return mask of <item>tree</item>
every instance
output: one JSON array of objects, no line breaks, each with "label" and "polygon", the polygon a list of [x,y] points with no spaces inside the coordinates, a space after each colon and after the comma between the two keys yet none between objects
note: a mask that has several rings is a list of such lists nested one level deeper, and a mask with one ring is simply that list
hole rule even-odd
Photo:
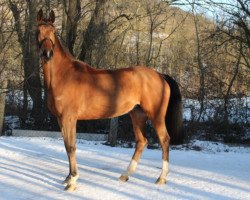
[{"label": "tree", "polygon": [[118,117],[114,117],[116,118],[112,118],[110,121],[110,128],[108,137],[108,141],[111,146],[115,146],[117,142],[117,135],[119,123],[118,121]]},{"label": "tree", "polygon": [[200,34],[199,32],[198,25],[199,27],[198,21],[198,17],[196,16],[194,4],[192,6],[192,11],[194,23],[195,30],[196,44],[197,48],[196,52],[196,60],[199,71],[199,77],[200,75],[199,81],[199,85],[200,85],[198,94],[198,98],[200,105],[199,114],[197,120],[199,122],[201,118],[202,114],[204,110],[205,91],[205,64],[202,59],[201,44]]},{"label": "tree", "polygon": [[[95,65],[97,67],[101,65],[101,59],[103,56],[105,48],[106,41],[105,37],[105,33],[107,29],[107,24],[106,24],[104,19],[105,7],[107,0],[96,0],[96,3],[94,11],[92,15],[86,31],[84,32],[82,45],[81,46],[81,51],[78,57],[81,60],[85,61],[89,64]],[[99,51],[99,56],[97,56],[96,61],[95,63],[92,62],[93,58],[93,51],[96,49],[100,50]]]},{"label": "tree", "polygon": [[5,80],[1,81],[0,96],[0,135],[4,134],[3,133],[3,126],[4,118],[5,104],[5,100],[7,88],[7,79],[3,79]]},{"label": "tree", "polygon": [[[249,48],[250,50],[250,28],[249,24],[250,12],[250,0],[237,0],[233,1],[231,0],[227,1],[219,0],[221,1],[216,0],[198,1],[194,0],[190,2],[191,1],[185,0],[172,0],[167,2],[172,5],[183,6],[188,6],[193,7],[194,5],[198,7],[207,11],[210,13],[210,18],[213,13],[215,21],[217,25],[217,28],[212,35],[217,36],[223,34],[228,37],[224,37],[224,41],[221,42],[222,44],[226,42],[231,43],[235,41],[241,42],[243,50],[242,49],[242,56],[245,62],[246,67],[250,68],[249,55],[250,55]],[[249,50],[244,50],[246,48]]]},{"label": "tree", "polygon": [[[159,33],[159,29],[164,29],[164,27],[169,19],[174,15],[174,11],[171,15],[168,15],[168,13],[166,13],[168,9],[168,5],[164,4],[161,2],[156,2],[146,1],[144,7],[145,5],[146,12],[145,14],[148,19],[148,24],[149,28],[148,33],[149,34],[148,49],[146,54],[145,61],[146,66],[148,66],[152,65],[152,61],[156,56],[152,53],[157,52],[156,48],[155,50],[153,49],[153,45],[155,37],[155,34],[157,34],[157,30],[159,34],[165,34],[163,33]],[[159,46],[158,55],[159,53],[161,48],[162,42],[166,40],[169,36],[170,35],[163,36],[164,39],[160,42],[159,41]]]},{"label": "tree", "polygon": [[[38,1],[34,0],[26,0],[27,10],[23,10],[23,4],[18,4],[10,0],[9,1],[9,7],[14,17],[15,23],[15,27],[14,27],[18,37],[18,41],[21,47],[23,58],[22,56],[24,67],[24,73],[25,77],[24,86],[24,93],[28,91],[31,98],[33,102],[32,113],[33,118],[34,116],[35,123],[38,127],[42,125],[41,123],[44,117],[42,113],[43,113],[43,108],[42,91],[40,73],[40,68],[39,59],[37,51],[36,33],[36,29],[37,25],[36,18],[38,5]],[[22,18],[23,12],[26,20],[24,24],[22,24]]]},{"label": "tree", "polygon": [[8,80],[13,74],[12,72],[13,68],[8,65],[15,63],[12,61],[15,60],[9,56],[14,54],[13,53],[12,51],[14,31],[10,26],[9,21],[10,12],[7,5],[6,7],[6,1],[2,1],[1,3],[0,1],[0,135],[4,134],[3,133],[4,117],[5,112],[6,96],[7,90]]},{"label": "tree", "polygon": [[[70,52],[74,55],[74,47],[76,39],[77,33],[77,24],[79,20],[81,17],[81,4],[80,0],[63,0],[63,21],[62,19],[63,25],[62,29],[63,34],[63,38],[67,47],[68,47]],[[65,14],[66,16],[66,21],[65,18]]]},{"label": "tree", "polygon": [[[227,2],[223,1],[215,1],[211,0],[207,2],[209,3],[208,4],[212,5],[223,12],[226,13],[225,17],[221,19],[218,19],[218,23],[222,25],[223,25],[224,28],[227,27],[227,29],[223,29],[223,32],[229,36],[232,40],[237,40],[248,46],[249,49],[250,47],[250,28],[249,24],[250,12],[250,3],[248,0],[244,0],[228,1]],[[236,34],[235,29],[238,29],[240,34]]]}]

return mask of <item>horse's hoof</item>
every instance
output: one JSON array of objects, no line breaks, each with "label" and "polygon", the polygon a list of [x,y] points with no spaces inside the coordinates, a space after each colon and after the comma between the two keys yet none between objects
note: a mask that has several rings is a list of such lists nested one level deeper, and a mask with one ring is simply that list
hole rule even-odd
[{"label": "horse's hoof", "polygon": [[160,185],[166,184],[166,182],[167,182],[165,178],[158,178],[156,182],[155,183],[155,184]]},{"label": "horse's hoof", "polygon": [[70,180],[71,179],[67,179],[67,178],[61,183],[65,186],[67,186]]},{"label": "horse's hoof", "polygon": [[79,174],[75,175],[77,176],[68,175],[64,181],[62,182],[64,186],[65,186],[75,183],[79,177]]},{"label": "horse's hoof", "polygon": [[76,184],[69,184],[63,189],[66,191],[70,192],[75,191],[77,187],[76,188]]},{"label": "horse's hoof", "polygon": [[125,182],[129,180],[129,177],[126,175],[121,175],[119,179],[120,181]]}]

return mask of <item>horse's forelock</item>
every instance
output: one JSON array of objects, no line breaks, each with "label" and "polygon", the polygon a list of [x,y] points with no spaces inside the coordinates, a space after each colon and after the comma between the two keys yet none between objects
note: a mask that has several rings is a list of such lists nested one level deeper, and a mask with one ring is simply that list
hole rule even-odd
[{"label": "horse's forelock", "polygon": [[45,25],[52,25],[50,26],[54,27],[53,23],[48,19],[44,18],[45,19],[41,19],[43,20],[39,22],[38,25],[38,26]]}]

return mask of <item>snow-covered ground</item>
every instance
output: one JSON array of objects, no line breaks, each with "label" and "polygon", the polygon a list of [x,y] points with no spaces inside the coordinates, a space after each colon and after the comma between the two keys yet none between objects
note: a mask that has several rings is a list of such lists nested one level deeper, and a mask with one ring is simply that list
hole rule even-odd
[{"label": "snow-covered ground", "polygon": [[[228,112],[229,121],[232,123],[249,123],[250,121],[250,97],[243,97],[241,98],[233,98],[229,99],[228,110],[229,114]],[[224,111],[224,103],[225,103],[223,99],[216,99],[212,100],[205,100],[205,107],[200,120],[205,121],[221,119],[222,116],[223,118],[223,114],[221,111],[222,108]],[[199,115],[201,105],[200,104],[198,100],[190,99],[183,99],[183,116],[184,120],[189,121],[191,121],[195,116],[198,117]]]},{"label": "snow-covered ground", "polygon": [[62,140],[47,138],[28,138],[0,137],[0,199],[7,199],[11,200],[24,199],[91,199],[153,199],[157,200],[162,199],[214,199],[218,200],[225,199],[250,199],[250,148],[229,147],[218,143],[213,143],[196,141],[191,145],[197,150],[172,149],[170,153],[170,173],[168,176],[168,184],[161,186],[153,184],[160,174],[161,160],[161,150],[155,150],[145,149],[143,156],[136,172],[127,183],[122,183],[118,181],[118,177],[126,168],[133,153],[134,149],[115,147],[109,147],[96,142],[89,142],[81,140],[77,141],[77,157],[80,174],[77,190],[71,193],[63,191],[64,186],[60,183],[68,173],[68,163],[67,158]]}]

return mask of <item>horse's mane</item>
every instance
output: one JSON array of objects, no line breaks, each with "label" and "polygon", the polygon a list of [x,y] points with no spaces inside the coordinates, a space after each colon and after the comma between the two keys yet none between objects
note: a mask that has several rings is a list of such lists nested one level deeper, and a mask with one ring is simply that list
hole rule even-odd
[{"label": "horse's mane", "polygon": [[63,40],[59,39],[59,36],[55,35],[56,41],[58,45],[58,47],[65,55],[67,57],[74,62],[75,62],[75,65],[74,66],[79,70],[87,72],[92,72],[93,74],[96,70],[97,72],[98,74],[98,71],[102,71],[100,70],[98,70],[93,68],[88,64],[83,61],[79,60],[72,55],[72,54],[67,47],[67,46]]},{"label": "horse's mane", "polygon": [[[62,52],[64,52],[66,56],[77,63],[79,64],[76,66],[91,68],[91,66],[83,61],[79,60],[72,55],[72,54],[67,47],[67,46],[63,40],[59,39],[59,38],[56,34],[55,37],[58,43],[58,46]],[[94,68],[92,70],[96,70]],[[87,71],[91,70],[91,69],[90,69]]]},{"label": "horse's mane", "polygon": [[66,46],[64,42],[63,41],[62,39],[61,41],[57,35],[55,35],[56,40],[58,43],[59,48],[65,53],[65,55],[72,59],[75,59],[71,52],[69,50]]},{"label": "horse's mane", "polygon": [[64,51],[65,56],[66,56],[76,63],[77,68],[85,71],[85,72],[97,74],[105,74],[112,73],[112,70],[97,69],[92,67],[88,64],[83,61],[79,60],[72,55],[72,54],[66,46],[65,42],[63,40],[59,39],[59,36],[55,35],[56,41],[58,44],[58,46],[63,53]]}]

